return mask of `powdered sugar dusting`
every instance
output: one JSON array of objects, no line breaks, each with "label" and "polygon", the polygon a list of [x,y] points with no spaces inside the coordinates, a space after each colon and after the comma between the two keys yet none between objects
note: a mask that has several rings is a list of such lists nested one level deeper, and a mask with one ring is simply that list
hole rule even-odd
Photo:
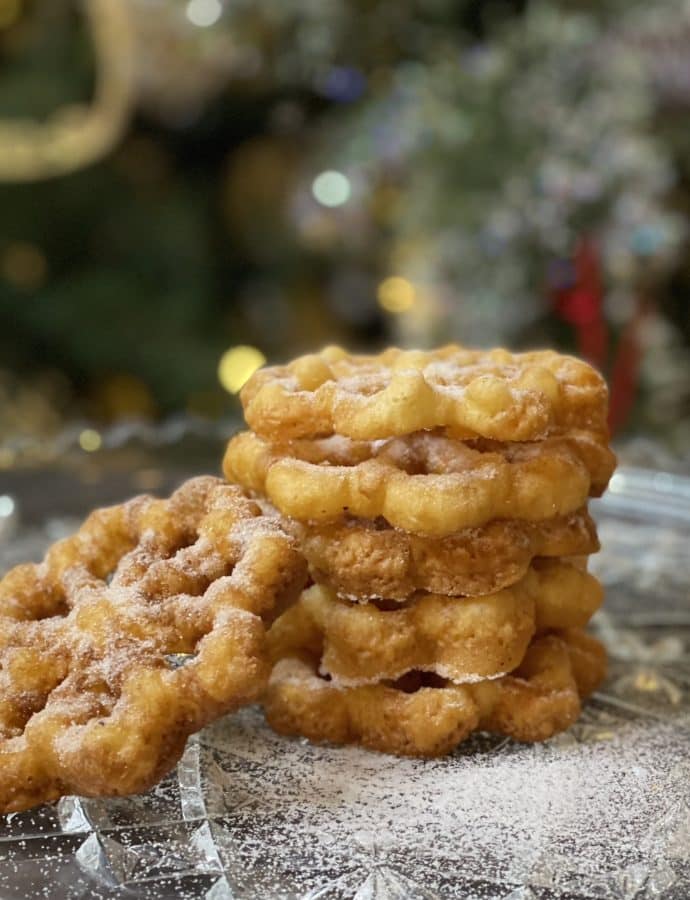
[{"label": "powdered sugar dusting", "polygon": [[[672,504],[635,508],[633,474],[625,473],[626,480],[609,507],[597,508],[604,551],[597,560],[597,573],[607,585],[607,614],[596,623],[612,657],[610,676],[569,731],[541,745],[524,745],[478,733],[449,757],[437,760],[397,759],[351,747],[318,746],[272,733],[255,707],[218,722],[190,742],[176,774],[145,796],[108,800],[64,799],[58,806],[0,819],[0,895],[15,900],[44,897],[54,900],[109,900],[123,897],[174,900],[507,900],[686,900],[690,895],[690,617],[687,603],[689,519],[685,508],[673,518]],[[621,514],[612,513],[623,498],[627,501]]]},{"label": "powdered sugar dusting", "polygon": [[[690,838],[690,710],[687,699],[670,714],[662,709],[662,721],[639,705],[635,714],[616,695],[622,670],[615,666],[609,686],[587,706],[583,719],[566,733],[544,744],[526,745],[478,734],[447,758],[436,760],[397,759],[351,747],[337,748],[280,737],[268,729],[259,710],[252,707],[215,724],[190,744],[175,777],[149,796],[117,801],[65,801],[62,805],[62,827],[82,844],[74,868],[91,875],[94,898],[117,896],[106,879],[114,877],[136,897],[149,897],[149,876],[162,884],[155,897],[220,898],[335,898],[481,900],[538,898],[634,900],[659,896],[682,900],[690,889],[688,849]],[[194,875],[201,880],[185,889],[185,879]],[[177,878],[166,892],[163,877]]]},{"label": "powdered sugar dusting", "polygon": [[[303,573],[302,562],[276,520],[261,516],[257,507],[236,488],[212,477],[187,481],[166,501],[149,501],[146,512],[157,524],[154,530],[131,521],[131,530],[122,532],[121,521],[139,501],[94,512],[76,534],[48,550],[43,565],[20,567],[5,584],[23,599],[22,621],[0,616],[3,652],[0,667],[0,806],[4,809],[31,805],[71,789],[97,794],[109,791],[125,793],[151,784],[174,765],[187,736],[221,714],[258,695],[263,627],[261,619]],[[227,591],[215,591],[214,586],[225,578]],[[242,570],[245,555],[251,566]]]},{"label": "powdered sugar dusting", "polygon": [[[690,835],[690,805],[680,813],[673,837],[665,833],[668,791],[674,795],[690,773],[690,764],[677,728],[619,719],[585,743],[585,731],[577,729],[544,745],[525,746],[479,737],[447,760],[397,760],[353,748],[311,747],[300,741],[277,739],[265,730],[258,714],[248,711],[204,734],[199,765],[203,779],[215,779],[213,765],[220,766],[224,787],[222,804],[215,812],[230,811],[230,832],[221,844],[221,855],[234,878],[249,886],[259,877],[268,891],[268,879],[285,890],[295,881],[294,862],[299,859],[301,887],[322,885],[331,866],[358,872],[347,883],[353,892],[371,870],[383,865],[448,897],[476,896],[468,887],[475,881],[492,883],[490,896],[505,897],[514,885],[575,886],[600,880],[599,897],[630,897],[620,889],[629,866],[642,865],[648,875],[678,853],[678,834]],[[238,870],[249,846],[271,846],[273,852],[260,872]],[[288,846],[279,839],[290,822],[295,823]],[[675,766],[663,765],[669,751],[675,751]],[[242,801],[251,797],[251,812],[242,812]],[[240,896],[259,896],[255,888]]]}]

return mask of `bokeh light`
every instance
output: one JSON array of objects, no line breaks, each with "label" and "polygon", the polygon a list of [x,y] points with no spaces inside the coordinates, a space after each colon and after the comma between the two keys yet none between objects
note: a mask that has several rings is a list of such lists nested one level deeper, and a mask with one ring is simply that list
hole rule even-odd
[{"label": "bokeh light", "polygon": [[7,518],[11,516],[15,509],[15,502],[11,496],[7,495],[0,495],[0,518]]},{"label": "bokeh light", "polygon": [[256,370],[266,362],[266,358],[261,351],[254,347],[245,345],[240,345],[229,349],[222,356],[218,365],[218,377],[222,386],[230,393],[237,393]]},{"label": "bokeh light", "polygon": [[36,245],[26,242],[17,241],[7,245],[0,258],[0,273],[4,279],[18,289],[24,291],[33,291],[40,287],[46,279],[48,267],[45,255]]},{"label": "bokeh light", "polygon": [[116,421],[120,419],[149,419],[154,417],[156,413],[156,405],[149,388],[141,379],[129,373],[118,373],[109,376],[99,383],[94,392],[92,406],[94,413],[99,419],[104,418],[110,421]]},{"label": "bokeh light", "polygon": [[317,201],[321,204],[328,207],[336,207],[345,204],[351,196],[351,187],[349,179],[341,172],[334,170],[327,170],[317,175],[312,184],[312,192]]},{"label": "bokeh light", "polygon": [[414,305],[416,298],[415,286],[405,278],[398,276],[390,276],[380,283],[377,290],[377,298],[380,305],[385,311],[394,314],[400,314],[409,311]]},{"label": "bokeh light", "polygon": [[0,29],[9,27],[16,22],[20,15],[22,6],[21,0],[0,0]]},{"label": "bokeh light", "polygon": [[186,16],[191,23],[199,27],[208,27],[213,25],[220,19],[222,12],[222,7],[219,0],[189,0],[186,9]]},{"label": "bokeh light", "polygon": [[0,470],[11,468],[15,461],[16,455],[15,451],[5,447],[0,447]]},{"label": "bokeh light", "polygon": [[79,444],[82,449],[88,452],[95,452],[102,446],[102,438],[98,431],[88,428],[82,431],[79,436]]}]

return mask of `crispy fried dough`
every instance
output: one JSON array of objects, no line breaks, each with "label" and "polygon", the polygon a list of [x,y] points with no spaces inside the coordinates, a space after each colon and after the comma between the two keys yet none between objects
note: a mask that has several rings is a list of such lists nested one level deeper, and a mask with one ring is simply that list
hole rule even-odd
[{"label": "crispy fried dough", "polygon": [[268,722],[278,733],[305,736],[312,740],[344,744],[353,743],[374,750],[401,755],[430,757],[446,754],[476,730],[496,732],[523,741],[543,741],[573,724],[581,712],[581,701],[597,687],[606,673],[606,654],[602,644],[575,628],[537,638],[530,646],[520,666],[510,675],[473,684],[458,685],[441,681],[414,673],[398,682],[343,688],[317,675],[318,661],[308,655],[288,657],[275,664],[263,704]]},{"label": "crispy fried dough", "polygon": [[411,670],[432,672],[454,683],[474,682],[503,675],[519,665],[535,632],[585,626],[604,599],[602,587],[591,574],[565,561],[538,561],[519,582],[492,595],[482,597],[452,598],[436,594],[418,594],[402,606],[347,602],[319,584],[304,590],[298,602],[276,620],[268,632],[269,653],[273,662],[304,650],[320,659],[320,672],[341,686],[354,686],[398,679]]},{"label": "crispy fried dough", "polygon": [[556,430],[577,428],[606,430],[607,390],[602,376],[583,361],[549,351],[512,354],[502,349],[479,351],[451,345],[428,352],[389,349],[376,356],[351,355],[339,347],[327,347],[319,353],[301,357],[286,365],[259,369],[240,392],[247,422],[256,433],[274,440],[337,435],[366,440],[383,439],[441,426],[453,428],[461,438],[483,437],[504,441],[541,439]]},{"label": "crispy fried dough", "polygon": [[345,514],[371,520],[383,517],[390,525],[407,531],[441,537],[469,527],[478,527],[500,517],[538,521],[573,512],[583,506],[588,496],[603,489],[615,465],[615,458],[605,444],[583,438],[586,449],[580,452],[577,437],[551,438],[536,443],[511,443],[477,448],[438,434],[423,432],[385,442],[351,446],[344,439],[273,446],[250,432],[239,433],[229,442],[224,461],[225,477],[269,499],[281,513],[301,521],[336,521]]},{"label": "crispy fried dough", "polygon": [[258,697],[268,676],[264,622],[300,591],[306,576],[304,561],[277,518],[268,516],[237,487],[206,476],[186,483],[166,501],[142,496],[125,504],[93,512],[76,534],[52,546],[41,565],[18,565],[0,583],[0,812],[17,811],[71,792],[89,796],[130,794],[146,790],[175,765],[190,734],[222,714]]},{"label": "crispy fried dough", "polygon": [[443,537],[431,538],[392,528],[382,520],[375,522],[350,518],[331,523],[299,523],[293,520],[290,524],[308,561],[313,579],[332,588],[341,596],[363,600],[379,598],[404,601],[417,591],[457,596],[479,596],[489,594],[515,583],[523,577],[534,557],[565,557],[587,555],[597,552],[599,545],[594,524],[586,507],[568,515],[532,522],[519,519],[494,520],[478,528],[468,528]]}]

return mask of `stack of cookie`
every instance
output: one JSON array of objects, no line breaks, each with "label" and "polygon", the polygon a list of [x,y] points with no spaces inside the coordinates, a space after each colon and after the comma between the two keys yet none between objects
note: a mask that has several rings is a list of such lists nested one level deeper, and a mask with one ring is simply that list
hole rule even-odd
[{"label": "stack of cookie", "polygon": [[231,440],[224,461],[225,475],[286,516],[308,562],[313,583],[273,624],[268,635],[273,668],[264,702],[268,721],[278,731],[401,754],[433,755],[447,752],[476,728],[526,740],[543,740],[575,722],[583,700],[602,680],[606,662],[603,647],[582,630],[602,601],[602,588],[586,568],[587,556],[599,547],[586,501],[604,490],[615,466],[606,431],[607,393],[603,379],[586,363],[548,351],[513,355],[501,350],[482,352],[451,346],[431,353],[389,350],[377,356],[350,356],[337,347],[256,373],[241,392],[249,428]]}]

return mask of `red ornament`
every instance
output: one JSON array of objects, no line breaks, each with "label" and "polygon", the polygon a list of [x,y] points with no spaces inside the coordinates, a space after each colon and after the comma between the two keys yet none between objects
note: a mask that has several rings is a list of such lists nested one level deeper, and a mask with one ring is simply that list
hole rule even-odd
[{"label": "red ornament", "polygon": [[573,261],[573,280],[571,284],[556,291],[554,297],[556,313],[565,321],[575,327],[578,354],[601,369],[605,365],[608,342],[608,331],[603,312],[604,294],[599,250],[593,239],[585,237],[579,241]]},{"label": "red ornament", "polygon": [[[600,254],[596,243],[593,238],[583,237],[578,243],[572,263],[572,276],[569,285],[552,290],[552,299],[556,313],[574,328],[578,354],[601,370],[606,371],[609,353],[610,337],[604,314],[604,289]],[[645,303],[640,299],[635,315],[623,330],[610,370],[610,402],[609,425],[612,432],[624,427],[630,416],[638,390],[642,354],[641,345],[641,331],[645,317]]]}]

